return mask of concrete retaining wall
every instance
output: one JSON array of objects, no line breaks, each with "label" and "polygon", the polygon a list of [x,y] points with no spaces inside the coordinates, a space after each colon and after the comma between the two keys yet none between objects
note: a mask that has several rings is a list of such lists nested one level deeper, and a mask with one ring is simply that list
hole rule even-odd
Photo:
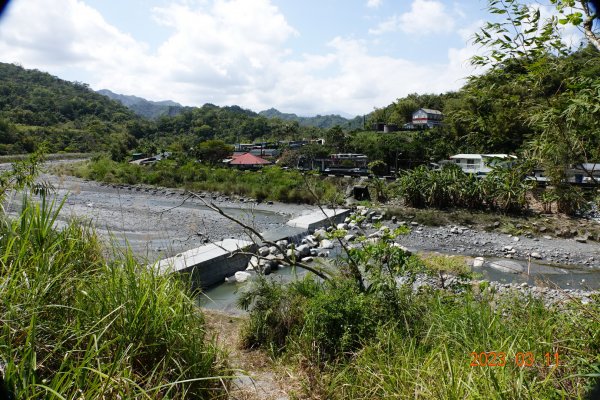
[{"label": "concrete retaining wall", "polygon": [[209,244],[180,253],[175,256],[159,261],[158,266],[161,271],[165,273],[174,272],[189,274],[194,288],[205,288],[223,282],[225,278],[232,275],[236,272],[245,269],[251,255],[241,253],[256,251],[256,245],[250,241],[231,239],[227,239],[222,241]]},{"label": "concrete retaining wall", "polygon": [[330,219],[334,224],[342,222],[350,213],[350,210],[346,209],[323,209],[323,211],[320,210],[307,215],[301,216],[288,221],[287,225],[294,227],[303,228],[311,232],[319,228],[330,225]]}]

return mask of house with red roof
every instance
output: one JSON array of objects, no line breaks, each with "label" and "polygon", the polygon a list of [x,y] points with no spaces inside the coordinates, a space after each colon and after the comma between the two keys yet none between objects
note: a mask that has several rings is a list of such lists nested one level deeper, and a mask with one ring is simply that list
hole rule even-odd
[{"label": "house with red roof", "polygon": [[241,155],[235,156],[233,158],[228,164],[232,166],[235,166],[241,169],[250,169],[261,168],[262,166],[271,164],[271,162],[252,154],[248,152]]}]

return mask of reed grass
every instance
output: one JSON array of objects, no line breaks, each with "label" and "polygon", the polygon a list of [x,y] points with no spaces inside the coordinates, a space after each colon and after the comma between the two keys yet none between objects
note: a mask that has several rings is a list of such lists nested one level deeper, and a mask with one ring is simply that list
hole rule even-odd
[{"label": "reed grass", "polygon": [[203,317],[186,288],[186,283],[137,263],[130,254],[108,262],[102,255],[99,242],[91,226],[72,221],[60,230],[54,227],[62,204],[42,197],[40,201],[25,200],[21,213],[12,220],[3,215],[0,227],[0,365],[0,373],[6,389],[16,399],[96,399],[215,398],[224,397],[227,373],[223,355],[211,338],[207,337]]},{"label": "reed grass", "polygon": [[[500,295],[476,289],[455,293],[444,290],[427,289],[416,293],[401,286],[395,296],[376,290],[359,293],[350,283],[337,282],[301,282],[282,287],[272,283],[260,285],[256,291],[245,295],[243,305],[250,309],[250,319],[244,332],[246,346],[267,348],[272,354],[303,365],[307,375],[307,390],[317,398],[336,399],[565,399],[585,399],[596,379],[600,379],[600,296],[596,296],[595,302],[587,305],[572,301],[558,309],[546,306],[542,301],[522,296],[517,292]],[[471,366],[474,353],[504,353],[505,366]],[[529,352],[535,359],[531,366],[517,364],[519,353],[524,358]],[[555,365],[553,357],[558,352],[560,365]]]}]

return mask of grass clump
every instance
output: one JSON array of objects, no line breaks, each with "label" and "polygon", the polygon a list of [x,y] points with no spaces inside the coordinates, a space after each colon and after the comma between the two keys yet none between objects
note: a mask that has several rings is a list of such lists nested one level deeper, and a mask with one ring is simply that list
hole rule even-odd
[{"label": "grass clump", "polygon": [[[470,399],[493,398],[520,399],[585,398],[595,380],[600,377],[600,331],[600,295],[587,305],[571,302],[561,308],[548,307],[541,301],[515,293],[495,293],[483,287],[472,289],[468,283],[445,290],[430,286],[413,287],[414,278],[425,272],[430,275],[467,274],[461,259],[431,257],[420,263],[380,243],[366,245],[365,250],[353,249],[350,255],[363,273],[363,289],[351,275],[343,274],[320,282],[310,277],[287,285],[261,280],[241,298],[241,305],[249,310],[250,317],[244,333],[245,346],[269,349],[271,354],[298,363],[304,370],[313,398],[336,399],[412,398],[423,399]],[[503,360],[502,366],[472,365],[474,355],[497,353],[495,364]],[[518,365],[519,354],[533,356],[531,365]],[[400,281],[394,278],[399,274],[413,278]],[[557,352],[561,363],[555,365],[553,357]]]},{"label": "grass clump", "polygon": [[35,398],[60,399],[83,398],[90,399],[113,398],[215,398],[223,394],[223,386],[218,376],[224,374],[221,352],[205,334],[204,319],[181,281],[137,263],[132,257],[127,255],[110,262],[102,257],[98,240],[93,231],[87,226],[72,221],[60,230],[54,227],[60,207],[42,197],[41,202],[25,201],[22,213],[12,220],[4,216],[0,228],[0,359],[5,387],[17,399]]}]

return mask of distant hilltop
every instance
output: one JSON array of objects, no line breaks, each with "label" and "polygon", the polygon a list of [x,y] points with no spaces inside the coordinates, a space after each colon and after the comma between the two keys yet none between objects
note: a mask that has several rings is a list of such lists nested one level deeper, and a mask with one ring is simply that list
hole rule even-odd
[{"label": "distant hilltop", "polygon": [[106,89],[103,89],[96,92],[114,100],[118,101],[122,104],[130,109],[138,115],[151,119],[155,119],[164,116],[174,116],[179,114],[187,108],[180,104],[171,100],[157,101],[158,102],[147,100],[143,98],[131,95],[126,95],[118,94]]},{"label": "distant hilltop", "polygon": [[[158,101],[152,101],[133,95],[124,95],[115,93],[107,89],[103,89],[96,92],[100,94],[117,101],[131,110],[138,115],[151,119],[156,119],[162,116],[175,116],[181,114],[184,110],[192,108],[183,106],[176,102],[170,100]],[[363,129],[363,118],[360,116],[350,119],[336,114],[318,115],[310,117],[302,116],[292,113],[283,113],[274,108],[259,112],[258,115],[271,119],[275,118],[286,121],[295,121],[301,126],[322,128],[327,129],[338,126],[348,130]]]},{"label": "distant hilltop", "polygon": [[270,109],[259,112],[259,115],[269,118],[277,118],[283,120],[295,121],[299,123],[299,125],[304,126],[316,127],[326,129],[333,127],[337,125],[348,130],[361,129],[363,128],[363,119],[360,115],[350,120],[339,115],[332,114],[328,115],[317,115],[313,117],[304,117],[291,113],[283,113],[274,108],[270,108]]}]

